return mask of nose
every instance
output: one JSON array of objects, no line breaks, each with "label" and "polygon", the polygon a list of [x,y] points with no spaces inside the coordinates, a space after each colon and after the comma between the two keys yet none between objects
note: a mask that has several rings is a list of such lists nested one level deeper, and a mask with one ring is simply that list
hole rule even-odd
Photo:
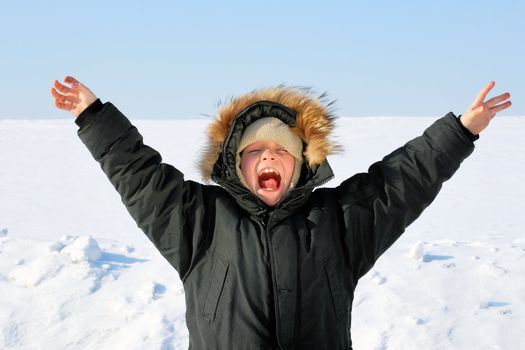
[{"label": "nose", "polygon": [[264,160],[275,160],[276,158],[272,151],[268,149],[264,151],[261,157],[263,161]]}]

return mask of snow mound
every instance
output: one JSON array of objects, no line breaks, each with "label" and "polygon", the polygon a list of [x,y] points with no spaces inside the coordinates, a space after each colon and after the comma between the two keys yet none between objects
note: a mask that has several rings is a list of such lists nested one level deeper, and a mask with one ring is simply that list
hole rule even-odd
[{"label": "snow mound", "polygon": [[371,275],[370,276],[371,280],[376,284],[379,285],[383,284],[387,281],[385,277],[381,276],[377,271],[373,271]]},{"label": "snow mound", "polygon": [[100,258],[102,253],[97,241],[90,236],[81,236],[76,238],[72,244],[62,249],[62,253],[68,254],[73,262],[88,261],[92,262],[96,261]]},{"label": "snow mound", "polygon": [[60,252],[65,246],[64,244],[59,241],[55,241],[57,242],[53,242],[48,245],[49,252]]},{"label": "snow mound", "polygon": [[50,279],[56,276],[63,266],[60,262],[55,259],[52,259],[43,257],[34,260],[26,264],[22,263],[19,268],[12,271],[9,278],[18,285],[25,287],[33,287],[37,286],[45,280]]},{"label": "snow mound", "polygon": [[[59,273],[64,269],[68,270],[71,263],[86,262],[95,262],[101,257],[102,252],[96,240],[89,236],[82,236],[77,238],[67,246],[63,243],[58,241],[42,244],[36,244],[30,241],[30,246],[25,247],[27,256],[22,258],[17,258],[14,263],[15,267],[10,271],[9,276],[12,281],[16,284],[27,288],[31,287],[35,287],[46,281],[57,277]],[[93,271],[89,271],[89,267],[82,267],[77,272],[79,276],[86,276],[93,273]],[[16,239],[14,244],[19,243]]]},{"label": "snow mound", "polygon": [[408,253],[408,257],[414,260],[419,261],[423,261],[425,255],[424,246],[423,242],[419,241],[414,244],[413,244]]},{"label": "snow mound", "polygon": [[485,274],[492,277],[499,277],[505,275],[508,271],[504,268],[498,265],[496,262],[491,261],[481,265],[476,269],[483,274]]},{"label": "snow mound", "polygon": [[163,292],[167,289],[161,284],[152,281],[148,281],[138,288],[137,295],[138,299],[145,303],[149,303],[153,301],[158,299]]}]

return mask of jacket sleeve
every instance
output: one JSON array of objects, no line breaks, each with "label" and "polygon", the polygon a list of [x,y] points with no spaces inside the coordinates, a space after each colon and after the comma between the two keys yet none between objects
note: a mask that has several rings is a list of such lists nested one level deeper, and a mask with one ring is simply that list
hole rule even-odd
[{"label": "jacket sleeve", "polygon": [[160,154],[152,148],[143,144],[143,139],[139,132],[121,112],[111,103],[102,104],[99,100],[80,115],[77,122],[81,126],[78,131],[78,135],[102,169],[120,195],[122,201],[138,226],[147,236],[161,253],[178,272],[183,281],[197,252],[205,238],[203,226],[205,186],[191,181],[185,181],[182,173],[171,165],[163,163]]},{"label": "jacket sleeve", "polygon": [[370,166],[367,173],[360,173],[343,182],[337,189],[346,230],[344,239],[355,281],[365,274],[370,269],[381,254],[387,250],[434,199],[442,187],[443,182],[447,181],[459,167],[462,161],[472,153],[474,148],[473,140],[479,136],[469,137],[454,114],[450,112],[427,128],[421,136],[417,137]]}]

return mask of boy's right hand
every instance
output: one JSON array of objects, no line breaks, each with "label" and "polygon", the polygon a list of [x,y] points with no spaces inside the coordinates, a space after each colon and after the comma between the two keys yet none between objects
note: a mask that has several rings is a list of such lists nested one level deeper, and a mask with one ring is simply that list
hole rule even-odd
[{"label": "boy's right hand", "polygon": [[98,99],[88,88],[71,76],[67,76],[63,79],[65,83],[71,84],[71,87],[66,86],[55,80],[51,89],[51,93],[54,98],[56,107],[70,112],[77,117],[90,105]]}]

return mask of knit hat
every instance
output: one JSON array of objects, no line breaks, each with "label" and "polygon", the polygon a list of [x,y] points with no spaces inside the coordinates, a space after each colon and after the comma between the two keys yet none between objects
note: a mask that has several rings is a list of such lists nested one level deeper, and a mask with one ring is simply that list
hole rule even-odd
[{"label": "knit hat", "polygon": [[241,159],[240,154],[248,145],[261,140],[269,140],[278,144],[288,151],[295,159],[295,163],[294,170],[289,189],[292,189],[297,183],[301,174],[301,169],[303,161],[303,143],[300,137],[293,133],[288,125],[279,119],[274,117],[265,117],[257,120],[252,123],[245,129],[243,133],[237,149],[236,164],[237,174],[244,186],[248,188],[240,167]]}]

